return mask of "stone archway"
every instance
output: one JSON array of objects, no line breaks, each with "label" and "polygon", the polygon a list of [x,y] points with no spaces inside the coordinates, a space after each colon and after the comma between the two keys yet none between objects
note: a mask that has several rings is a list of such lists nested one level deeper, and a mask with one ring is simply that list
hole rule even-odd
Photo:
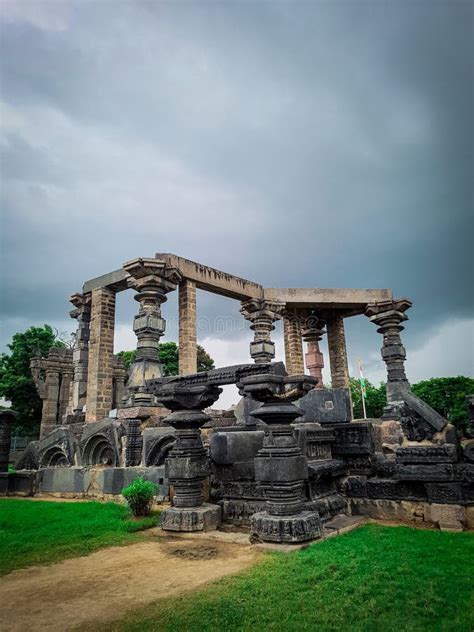
[{"label": "stone archway", "polygon": [[166,435],[165,437],[161,438],[155,442],[149,453],[147,457],[146,466],[161,466],[165,464],[165,461],[169,453],[174,446],[176,440],[175,436],[171,435]]},{"label": "stone archway", "polygon": [[41,458],[40,467],[68,467],[72,465],[66,453],[58,446],[54,446],[45,451]]},{"label": "stone archway", "polygon": [[115,449],[106,435],[93,435],[86,443],[83,449],[83,461],[84,465],[93,465],[105,467],[115,467],[118,463],[118,457]]}]

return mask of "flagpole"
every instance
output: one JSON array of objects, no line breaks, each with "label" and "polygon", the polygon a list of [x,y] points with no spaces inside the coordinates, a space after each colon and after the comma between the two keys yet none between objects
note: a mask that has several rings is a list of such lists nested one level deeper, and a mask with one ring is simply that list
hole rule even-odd
[{"label": "flagpole", "polygon": [[361,395],[363,410],[364,419],[368,418],[367,417],[366,408],[365,398],[366,396],[365,379],[363,375],[362,368],[361,360],[359,360],[359,372],[360,378],[359,378],[361,393]]}]

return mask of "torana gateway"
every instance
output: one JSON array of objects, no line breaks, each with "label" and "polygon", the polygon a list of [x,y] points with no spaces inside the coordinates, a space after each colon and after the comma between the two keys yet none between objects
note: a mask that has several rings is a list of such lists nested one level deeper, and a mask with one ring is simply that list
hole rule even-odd
[{"label": "torana gateway", "polygon": [[[320,537],[323,523],[340,514],[365,515],[383,519],[419,522],[450,529],[473,528],[474,441],[468,440],[462,447],[454,427],[412,393],[404,370],[405,350],[400,337],[410,300],[394,298],[388,289],[329,289],[269,288],[171,254],[159,254],[152,258],[140,258],[125,263],[122,268],[86,282],[81,293],[70,297],[78,324],[74,349],[51,349],[47,358],[34,357],[30,365],[43,405],[40,440],[29,444],[13,474],[0,473],[1,494],[52,494],[79,497],[112,497],[139,474],[159,483],[162,496],[171,498],[171,505],[162,515],[162,527],[167,530],[195,531],[213,529],[221,524],[246,525],[255,541],[298,542]],[[196,320],[196,288],[236,299],[254,334],[249,363],[197,373]],[[387,406],[381,419],[353,420],[343,319],[364,313],[383,335],[382,358],[387,368]],[[137,357],[128,372],[113,351],[116,293],[132,288],[139,306],[133,327],[137,337]],[[179,305],[179,376],[164,378],[157,346],[166,326],[160,309],[168,294],[177,289]],[[235,410],[215,412],[212,408],[225,384],[235,384],[243,398]],[[275,321],[283,320],[286,364],[273,362],[275,354],[271,335]],[[0,423],[0,465],[5,469],[11,415],[3,414]],[[322,380],[323,357],[318,343],[327,334],[331,387],[326,389]],[[303,342],[307,343],[305,376]]]}]

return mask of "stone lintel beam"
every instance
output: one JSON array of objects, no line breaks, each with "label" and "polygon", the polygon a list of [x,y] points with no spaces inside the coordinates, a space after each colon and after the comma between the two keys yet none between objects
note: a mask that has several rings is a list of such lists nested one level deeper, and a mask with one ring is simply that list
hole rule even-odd
[{"label": "stone lintel beam", "polygon": [[129,273],[122,268],[89,280],[84,283],[82,293],[86,294],[96,289],[101,289],[103,288],[112,290],[117,293],[129,289],[128,280],[130,277]]},{"label": "stone lintel beam", "polygon": [[183,277],[195,283],[197,288],[242,301],[252,298],[262,298],[263,294],[263,287],[259,284],[193,261],[168,253],[157,253],[156,258],[167,263],[168,266],[178,269]]},{"label": "stone lintel beam", "polygon": [[392,299],[392,292],[388,289],[350,289],[320,288],[264,288],[264,298],[270,300],[280,300],[285,302],[288,308],[304,308],[344,310],[344,316],[363,314],[368,304]]}]

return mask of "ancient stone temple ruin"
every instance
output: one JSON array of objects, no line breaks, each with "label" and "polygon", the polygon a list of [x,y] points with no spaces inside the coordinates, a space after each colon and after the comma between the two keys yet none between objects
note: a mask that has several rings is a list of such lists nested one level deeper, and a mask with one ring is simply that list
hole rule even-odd
[{"label": "ancient stone temple ruin", "polygon": [[[40,439],[30,444],[18,462],[15,474],[0,473],[0,492],[106,498],[120,495],[121,488],[140,474],[159,484],[161,497],[172,502],[162,515],[162,529],[189,531],[214,529],[222,525],[246,526],[255,541],[298,542],[319,538],[324,523],[340,514],[423,523],[451,529],[473,528],[474,439],[461,443],[453,426],[412,393],[404,370],[405,350],[401,338],[411,301],[393,298],[389,289],[265,288],[258,284],[174,255],[161,253],[152,258],[140,258],[125,263],[120,269],[85,282],[81,292],[71,295],[71,317],[78,321],[73,349],[52,349],[47,357],[33,357],[30,368],[44,405]],[[196,289],[230,297],[253,332],[248,363],[197,373]],[[387,406],[381,419],[353,420],[344,321],[355,315],[366,315],[382,336],[382,358],[387,370]],[[139,307],[132,326],[137,338],[137,356],[128,371],[113,351],[116,293],[132,289]],[[179,320],[179,376],[164,376],[158,352],[158,343],[166,328],[162,305],[175,290],[178,294]],[[212,407],[220,396],[222,385],[234,384],[242,398],[235,410],[215,411]],[[274,322],[283,320],[285,363],[275,362]],[[330,384],[323,384],[324,359],[318,344],[327,336]],[[3,416],[0,428],[4,453],[9,439],[10,415]]]}]

